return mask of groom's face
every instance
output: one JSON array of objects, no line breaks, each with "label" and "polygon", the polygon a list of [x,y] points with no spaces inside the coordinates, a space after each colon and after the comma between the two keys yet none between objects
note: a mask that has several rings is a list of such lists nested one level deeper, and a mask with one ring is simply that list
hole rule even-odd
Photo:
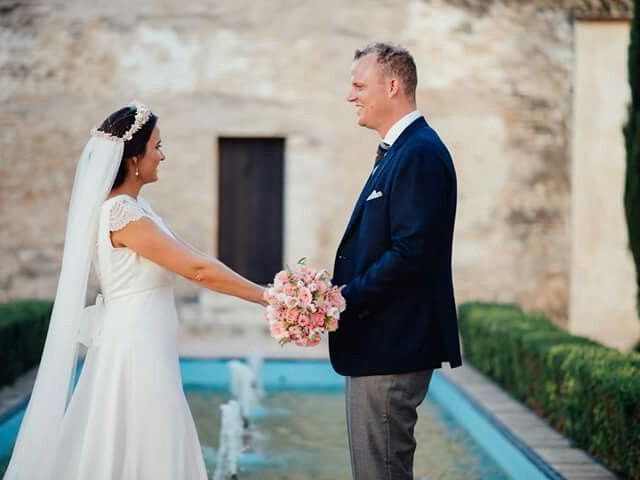
[{"label": "groom's face", "polygon": [[359,125],[377,130],[387,114],[389,106],[389,97],[387,93],[387,80],[380,66],[377,61],[377,55],[373,53],[362,56],[353,62],[351,70],[351,88],[347,100],[355,105]]}]

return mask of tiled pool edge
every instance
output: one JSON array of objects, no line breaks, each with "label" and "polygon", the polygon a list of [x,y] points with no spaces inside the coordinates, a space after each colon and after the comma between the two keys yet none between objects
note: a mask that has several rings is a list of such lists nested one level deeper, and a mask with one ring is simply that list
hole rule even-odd
[{"label": "tiled pool edge", "polygon": [[30,395],[36,376],[37,368],[33,368],[21,376],[11,385],[0,388],[0,425],[17,411],[24,407]]},{"label": "tiled pool edge", "polygon": [[35,380],[37,369],[36,367],[19,377],[12,385],[0,388],[0,459],[5,455],[5,451],[12,445],[13,441],[6,438],[6,433],[17,429],[22,419],[22,415],[16,416],[16,414],[25,408]]},{"label": "tiled pool edge", "polygon": [[521,450],[524,455],[551,479],[584,480],[612,480],[618,477],[582,450],[573,446],[571,441],[549,426],[542,418],[513,398],[489,379],[468,364],[455,369],[444,368],[440,370],[442,376],[455,388],[461,391],[480,412],[517,447]]},{"label": "tiled pool edge", "polygon": [[557,480],[565,478],[538,457],[532,454],[530,449],[516,438],[489,414],[484,408],[471,398],[456,384],[445,375],[440,374],[433,378],[428,396],[452,416],[456,422],[462,424],[467,432],[486,453],[513,479],[542,480],[548,479]]}]

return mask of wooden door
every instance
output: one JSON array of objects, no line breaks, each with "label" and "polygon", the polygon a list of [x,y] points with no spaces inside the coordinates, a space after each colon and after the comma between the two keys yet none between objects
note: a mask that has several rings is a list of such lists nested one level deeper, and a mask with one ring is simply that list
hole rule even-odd
[{"label": "wooden door", "polygon": [[219,138],[219,222],[218,235],[219,257],[224,263],[256,283],[265,284],[273,281],[274,274],[283,267],[283,197],[284,175],[284,138]]}]

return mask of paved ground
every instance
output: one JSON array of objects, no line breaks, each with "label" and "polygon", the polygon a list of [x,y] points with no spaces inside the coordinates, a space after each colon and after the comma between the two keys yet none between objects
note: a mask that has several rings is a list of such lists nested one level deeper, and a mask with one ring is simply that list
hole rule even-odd
[{"label": "paved ground", "polygon": [[582,450],[573,446],[571,441],[550,427],[546,421],[530,410],[468,364],[452,370],[445,368],[440,370],[461,389],[500,427],[511,437],[515,444],[522,444],[524,450],[533,461],[537,463],[541,460],[550,466],[556,474],[555,478],[564,478],[570,480],[595,480],[616,479],[615,475],[598,463]]}]

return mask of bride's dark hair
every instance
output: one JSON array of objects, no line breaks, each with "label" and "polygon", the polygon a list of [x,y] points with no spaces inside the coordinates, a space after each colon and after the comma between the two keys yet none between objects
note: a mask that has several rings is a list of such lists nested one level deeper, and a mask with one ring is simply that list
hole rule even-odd
[{"label": "bride's dark hair", "polygon": [[[137,155],[144,155],[146,151],[146,145],[157,122],[158,117],[151,113],[148,121],[132,136],[131,140],[125,141],[123,154],[119,168],[112,188],[116,188],[124,182],[126,175],[126,160]],[[129,129],[133,124],[135,119],[136,109],[131,107],[124,107],[109,115],[100,126],[98,130],[121,138]]]}]

